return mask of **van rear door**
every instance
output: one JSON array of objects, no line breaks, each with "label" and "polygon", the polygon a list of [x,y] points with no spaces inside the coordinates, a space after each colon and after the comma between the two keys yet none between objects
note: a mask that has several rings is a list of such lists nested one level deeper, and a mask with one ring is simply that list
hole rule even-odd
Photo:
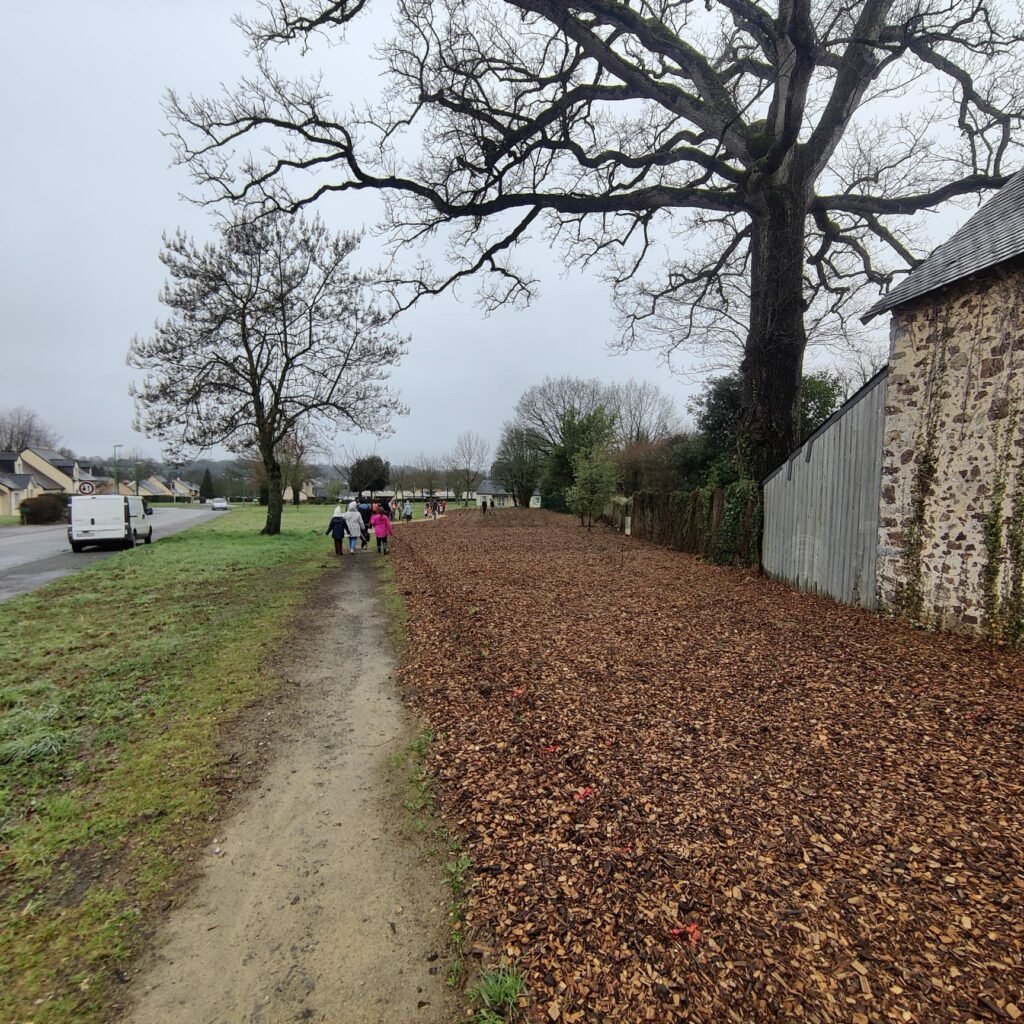
[{"label": "van rear door", "polygon": [[130,535],[127,500],[123,497],[114,495],[90,496],[74,495],[72,499],[69,535],[72,545],[124,543]]}]

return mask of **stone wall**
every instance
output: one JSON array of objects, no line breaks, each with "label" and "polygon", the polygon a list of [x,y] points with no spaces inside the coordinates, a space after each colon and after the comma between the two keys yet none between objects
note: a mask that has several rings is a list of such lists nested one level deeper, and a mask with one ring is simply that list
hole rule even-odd
[{"label": "stone wall", "polygon": [[1021,425],[1024,406],[1024,261],[1017,259],[987,273],[938,291],[895,311],[891,327],[890,370],[884,430],[877,573],[879,605],[939,628],[963,629],[1018,643],[1024,634],[1024,432]]}]

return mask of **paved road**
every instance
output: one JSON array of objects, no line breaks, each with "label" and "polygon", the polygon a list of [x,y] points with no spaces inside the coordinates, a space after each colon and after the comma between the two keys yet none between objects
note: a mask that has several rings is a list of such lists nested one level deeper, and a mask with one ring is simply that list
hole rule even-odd
[{"label": "paved road", "polygon": [[[97,560],[109,557],[113,551],[90,548],[79,554],[70,552],[65,524],[56,526],[10,527],[0,528],[0,602],[35,589],[44,584],[73,572]],[[189,528],[219,515],[202,508],[163,508],[156,505],[152,518],[155,544],[161,538]]]}]

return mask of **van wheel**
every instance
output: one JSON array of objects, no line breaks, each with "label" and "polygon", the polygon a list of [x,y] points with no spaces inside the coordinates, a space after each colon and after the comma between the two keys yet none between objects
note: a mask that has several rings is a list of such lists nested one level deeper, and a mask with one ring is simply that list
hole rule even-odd
[{"label": "van wheel", "polygon": [[84,545],[79,542],[71,542],[71,550],[75,553],[80,553],[83,551]]},{"label": "van wheel", "polygon": [[136,541],[136,537],[133,531],[126,538],[124,544],[125,549],[131,549],[135,547]]},{"label": "van wheel", "polygon": [[144,539],[145,544],[152,544],[153,533],[152,526]]}]

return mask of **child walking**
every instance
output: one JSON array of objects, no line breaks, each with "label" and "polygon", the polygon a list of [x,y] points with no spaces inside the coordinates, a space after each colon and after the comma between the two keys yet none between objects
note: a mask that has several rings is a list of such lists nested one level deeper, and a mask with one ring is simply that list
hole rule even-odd
[{"label": "child walking", "polygon": [[349,505],[344,517],[346,523],[349,540],[349,550],[352,555],[356,555],[356,545],[357,539],[361,539],[363,526],[363,520],[355,502],[353,500]]},{"label": "child walking", "polygon": [[335,555],[341,557],[344,553],[344,538],[348,531],[348,526],[340,505],[335,507],[333,515],[329,523],[325,533],[332,535],[334,543]]},{"label": "child walking", "polygon": [[390,517],[382,511],[378,510],[371,518],[370,523],[373,528],[376,539],[378,553],[388,554],[388,538],[393,534],[393,528],[391,522]]}]

